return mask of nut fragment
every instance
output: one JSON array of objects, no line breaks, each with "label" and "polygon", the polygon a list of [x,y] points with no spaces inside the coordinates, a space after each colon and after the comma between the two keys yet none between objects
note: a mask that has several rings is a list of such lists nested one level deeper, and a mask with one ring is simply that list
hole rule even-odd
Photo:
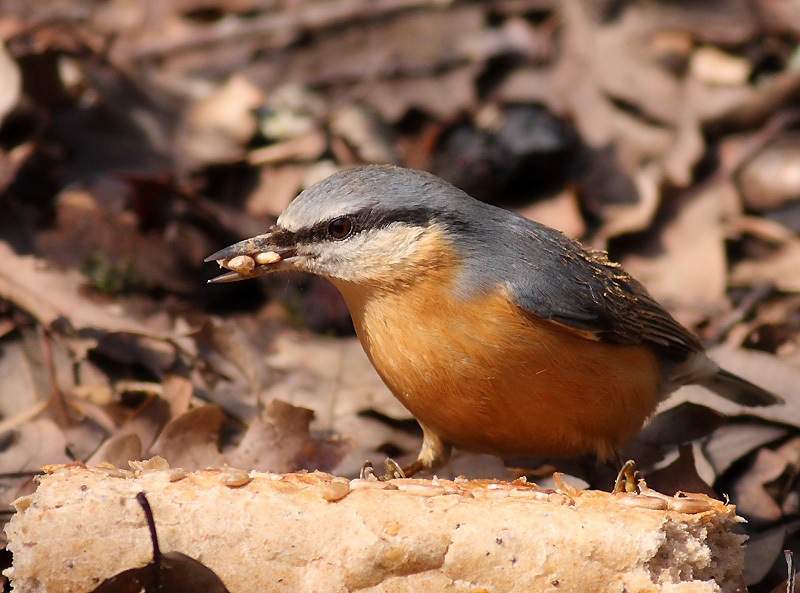
[{"label": "nut fragment", "polygon": [[158,470],[165,470],[169,469],[169,464],[165,459],[157,455],[149,459],[140,461],[128,461],[130,468],[135,471]]},{"label": "nut fragment", "polygon": [[281,260],[281,256],[277,252],[271,251],[261,252],[255,254],[254,258],[256,263],[260,265],[266,265],[276,263]]},{"label": "nut fragment", "polygon": [[231,487],[238,487],[246,485],[252,481],[252,478],[247,471],[235,468],[225,467],[219,475],[220,482],[226,486]]},{"label": "nut fragment", "polygon": [[429,482],[426,483],[420,480],[398,480],[397,485],[399,490],[415,496],[424,497],[432,497],[446,494],[445,488],[442,486],[436,486]]},{"label": "nut fragment", "polygon": [[174,483],[179,481],[183,479],[188,475],[187,471],[181,468],[175,468],[168,471],[168,479],[170,483]]},{"label": "nut fragment", "polygon": [[223,266],[233,271],[243,274],[248,274],[255,268],[255,261],[250,256],[244,255],[240,255],[223,262]]},{"label": "nut fragment", "polygon": [[322,493],[322,498],[327,501],[334,502],[342,499],[349,494],[350,490],[349,482],[338,480],[334,480],[326,486]]},{"label": "nut fragment", "polygon": [[708,501],[696,498],[673,498],[668,500],[669,508],[671,510],[687,514],[695,514],[705,512],[711,510],[712,506]]},{"label": "nut fragment", "polygon": [[667,510],[668,506],[668,501],[663,498],[642,494],[628,493],[620,493],[616,495],[618,502],[627,506],[642,508],[653,510]]}]

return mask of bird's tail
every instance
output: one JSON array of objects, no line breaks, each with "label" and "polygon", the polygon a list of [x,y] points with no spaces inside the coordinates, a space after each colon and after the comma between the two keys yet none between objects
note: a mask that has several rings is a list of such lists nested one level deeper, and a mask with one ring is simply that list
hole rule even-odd
[{"label": "bird's tail", "polygon": [[696,382],[727,399],[745,406],[766,406],[783,403],[783,399],[776,395],[732,373],[720,368],[717,372]]}]

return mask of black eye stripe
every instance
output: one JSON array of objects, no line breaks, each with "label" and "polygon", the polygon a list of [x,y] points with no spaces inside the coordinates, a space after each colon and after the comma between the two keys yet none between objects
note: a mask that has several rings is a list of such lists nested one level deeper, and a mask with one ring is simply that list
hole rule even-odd
[{"label": "black eye stripe", "polygon": [[[415,226],[426,226],[437,222],[448,226],[465,227],[469,224],[455,216],[425,208],[423,207],[385,210],[369,209],[356,212],[346,216],[338,216],[318,223],[311,227],[303,228],[293,231],[279,229],[274,232],[273,241],[278,247],[289,247],[299,244],[341,240],[366,230],[384,228],[394,223],[402,223]],[[352,227],[347,237],[337,238],[330,233],[330,228],[333,223],[345,219],[351,221]]]}]

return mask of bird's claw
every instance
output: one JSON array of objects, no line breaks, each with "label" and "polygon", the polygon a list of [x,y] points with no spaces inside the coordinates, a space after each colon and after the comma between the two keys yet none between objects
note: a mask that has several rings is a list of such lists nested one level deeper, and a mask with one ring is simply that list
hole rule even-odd
[{"label": "bird's claw", "polygon": [[638,470],[635,461],[628,459],[622,466],[615,481],[615,484],[612,492],[616,494],[619,493],[640,493],[640,489],[639,485],[643,478],[641,474]]},{"label": "bird's claw", "polygon": [[387,458],[385,461],[386,473],[382,476],[376,476],[372,462],[368,460],[364,462],[359,474],[359,478],[365,480],[370,480],[387,481],[395,479],[402,479],[406,477],[406,475],[402,468],[392,458]]}]

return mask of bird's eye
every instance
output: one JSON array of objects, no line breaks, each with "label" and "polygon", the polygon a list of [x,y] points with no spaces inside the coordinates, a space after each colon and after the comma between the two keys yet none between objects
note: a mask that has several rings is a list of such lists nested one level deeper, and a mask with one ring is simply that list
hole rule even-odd
[{"label": "bird's eye", "polygon": [[344,217],[333,220],[328,227],[328,234],[335,240],[341,240],[345,239],[351,235],[353,231],[353,224],[350,218]]}]

